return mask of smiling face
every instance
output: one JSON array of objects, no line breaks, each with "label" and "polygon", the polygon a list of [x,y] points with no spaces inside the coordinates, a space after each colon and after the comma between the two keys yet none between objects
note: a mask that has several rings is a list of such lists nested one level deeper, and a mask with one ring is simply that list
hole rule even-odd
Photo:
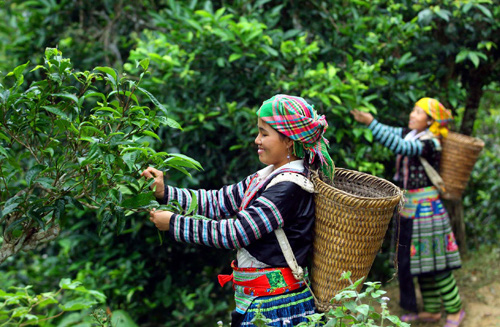
[{"label": "smiling face", "polygon": [[258,121],[258,128],[259,132],[255,140],[258,147],[259,160],[264,164],[269,165],[274,165],[274,169],[281,167],[289,162],[287,155],[290,154],[290,161],[296,160],[297,158],[291,154],[291,146],[293,146],[293,141],[288,138],[281,137],[279,133],[268,124],[259,118]]},{"label": "smiling face", "polygon": [[414,129],[418,131],[416,132],[421,132],[428,128],[432,122],[433,121],[421,107],[417,106],[415,106],[410,114],[408,126],[410,129]]}]

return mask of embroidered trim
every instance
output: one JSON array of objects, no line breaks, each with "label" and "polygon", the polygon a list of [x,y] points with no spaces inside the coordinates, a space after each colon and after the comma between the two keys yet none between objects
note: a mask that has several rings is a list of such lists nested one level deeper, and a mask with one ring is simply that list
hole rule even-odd
[{"label": "embroidered trim", "polygon": [[274,177],[271,181],[266,187],[266,189],[279,183],[287,181],[292,182],[299,186],[305,191],[310,193],[314,193],[314,186],[312,182],[306,177],[303,175],[297,173],[285,172],[286,173],[281,173]]}]

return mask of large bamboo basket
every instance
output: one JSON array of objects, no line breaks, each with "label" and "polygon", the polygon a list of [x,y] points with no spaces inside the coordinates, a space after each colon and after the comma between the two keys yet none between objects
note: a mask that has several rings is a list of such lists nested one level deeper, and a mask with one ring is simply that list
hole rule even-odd
[{"label": "large bamboo basket", "polygon": [[380,249],[389,224],[397,206],[403,203],[403,192],[393,184],[383,179],[364,173],[340,168],[336,168],[335,175],[332,185],[327,184],[317,175],[313,177],[316,193],[315,197],[316,213],[316,219],[314,228],[313,261],[311,276],[312,287],[317,299],[316,308],[321,311],[328,311],[332,306],[331,300],[339,291],[350,285],[346,280],[339,281],[341,274],[346,271],[352,271],[351,279],[354,281],[367,276],[377,253]]},{"label": "large bamboo basket", "polygon": [[480,139],[450,131],[447,137],[442,139],[442,155],[440,165],[440,174],[445,184],[446,191],[442,196],[447,199],[461,199],[463,192],[466,187],[474,165],[481,151],[484,146],[484,142]]}]

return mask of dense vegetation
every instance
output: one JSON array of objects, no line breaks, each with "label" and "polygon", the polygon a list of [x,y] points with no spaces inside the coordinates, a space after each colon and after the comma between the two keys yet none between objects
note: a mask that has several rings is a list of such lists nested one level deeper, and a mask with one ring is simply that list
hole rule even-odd
[{"label": "dense vegetation", "polygon": [[[480,137],[487,142],[464,197],[467,248],[472,251],[481,244],[495,243],[499,235],[500,183],[497,177],[500,166],[500,109],[500,8],[490,0],[460,1],[362,1],[161,1],[69,1],[34,0],[2,2],[0,28],[0,240],[3,258],[0,262],[0,288],[31,285],[36,293],[59,289],[60,278],[70,278],[106,295],[105,305],[112,311],[124,310],[139,324],[178,326],[205,325],[207,321],[226,320],[231,303],[230,289],[216,287],[215,275],[227,270],[233,253],[173,243],[156,232],[141,212],[151,205],[151,196],[136,197],[147,186],[137,173],[147,164],[166,165],[170,185],[211,188],[238,181],[260,167],[252,147],[256,129],[255,109],[265,100],[278,92],[305,96],[328,119],[332,156],[338,166],[369,172],[390,179],[393,173],[393,155],[372,141],[370,131],[354,123],[348,113],[353,107],[371,111],[383,122],[403,126],[413,103],[422,96],[438,97],[456,116],[455,130]],[[388,262],[383,254],[375,263],[372,278],[384,281],[389,274]],[[71,315],[70,321],[54,320],[63,325],[89,319],[85,312]],[[9,247],[18,251],[4,252]]]}]

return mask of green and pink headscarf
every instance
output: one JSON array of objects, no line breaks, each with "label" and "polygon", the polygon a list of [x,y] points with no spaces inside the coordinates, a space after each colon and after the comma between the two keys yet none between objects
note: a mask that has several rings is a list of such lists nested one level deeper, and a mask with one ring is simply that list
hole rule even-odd
[{"label": "green and pink headscarf", "polygon": [[306,153],[309,153],[309,163],[312,164],[314,160],[319,159],[322,172],[329,178],[333,178],[335,168],[334,163],[328,152],[328,141],[323,135],[328,126],[327,122],[324,115],[318,115],[315,109],[302,98],[288,95],[278,94],[265,101],[257,112],[257,116],[276,130],[285,135],[294,141],[293,154],[300,158],[304,158]]}]

